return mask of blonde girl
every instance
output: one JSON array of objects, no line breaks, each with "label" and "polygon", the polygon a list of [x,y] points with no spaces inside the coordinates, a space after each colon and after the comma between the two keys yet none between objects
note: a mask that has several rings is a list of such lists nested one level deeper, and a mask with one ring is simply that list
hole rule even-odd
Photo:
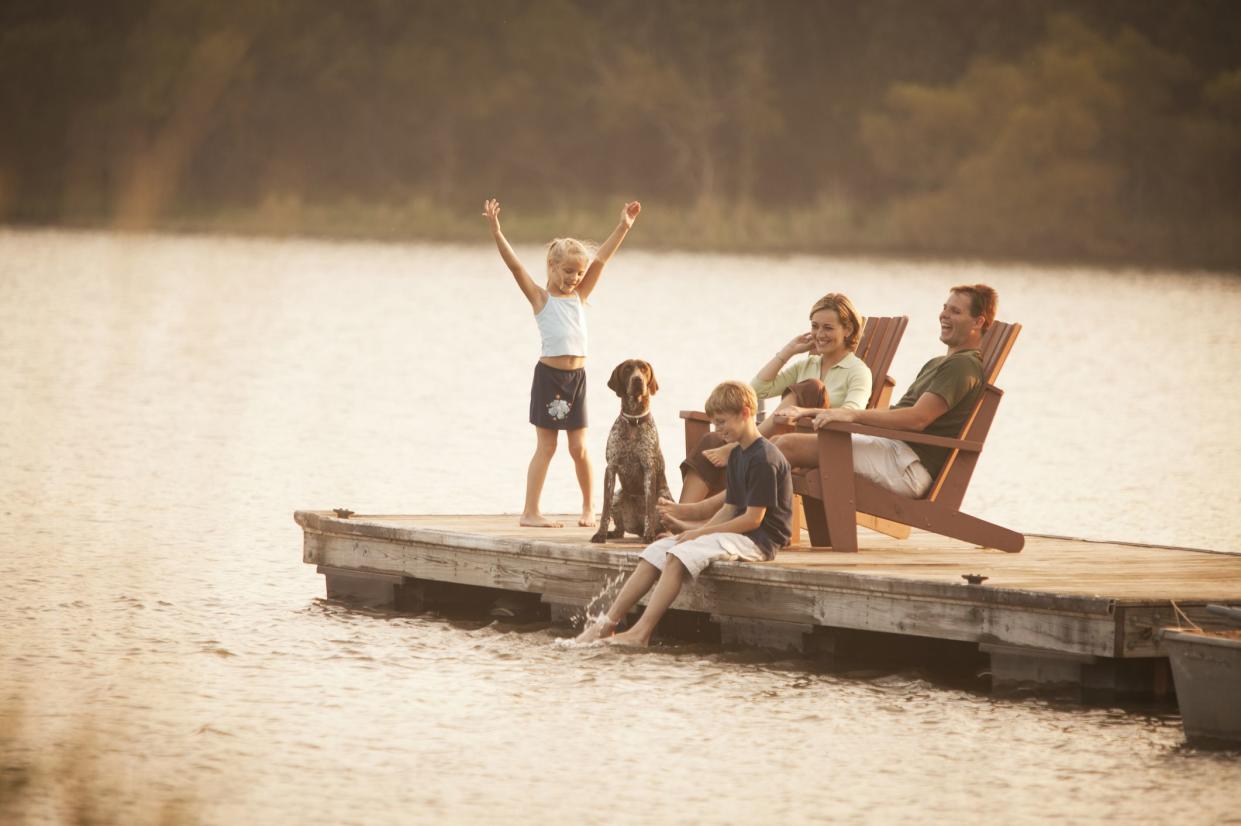
[{"label": "blonde girl", "polygon": [[559,431],[567,431],[568,446],[582,495],[581,526],[590,527],[596,524],[592,501],[593,474],[586,447],[586,379],[584,365],[587,352],[587,333],[584,303],[597,284],[604,267],[621,244],[641,210],[637,201],[625,204],[618,225],[592,257],[589,247],[574,238],[557,238],[547,246],[547,287],[540,287],[526,271],[502,233],[499,220],[500,205],[494,198],[484,202],[484,212],[500,255],[532,309],[542,340],[541,356],[535,366],[530,403],[530,423],[536,428],[536,449],[528,467],[524,508],[519,524],[534,527],[563,527],[540,513],[540,498],[550,461],[556,450]]}]

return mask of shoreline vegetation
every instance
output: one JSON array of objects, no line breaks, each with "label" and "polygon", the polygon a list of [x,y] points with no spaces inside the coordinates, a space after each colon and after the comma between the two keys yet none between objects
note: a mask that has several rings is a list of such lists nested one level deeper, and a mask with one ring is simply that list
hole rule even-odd
[{"label": "shoreline vegetation", "polygon": [[[25,704],[22,696],[9,697],[0,702],[0,823],[17,825],[47,823],[60,823],[78,826],[110,826],[115,823],[130,826],[190,826],[201,822],[197,805],[188,789],[183,796],[168,796],[166,792],[152,791],[150,778],[139,778],[118,757],[115,748],[107,744],[116,738],[88,717],[80,717],[65,738],[38,743],[27,730]],[[138,790],[145,781],[146,789]]]},{"label": "shoreline vegetation", "polygon": [[120,3],[15,3],[0,8],[0,142],[0,224],[463,242],[486,238],[479,211],[488,196],[505,204],[505,227],[521,243],[596,232],[599,218],[633,197],[650,210],[641,242],[651,248],[736,253],[798,252],[1241,270],[1241,7],[1233,0],[811,0],[695,0],[641,4],[592,0],[372,0],[222,5],[199,0],[126,0]]},{"label": "shoreline vegetation", "polygon": [[[1064,244],[1007,244],[992,238],[938,240],[930,235],[911,236],[885,216],[865,220],[842,200],[825,198],[810,207],[777,209],[701,205],[693,208],[644,200],[645,223],[639,245],[645,251],[740,255],[810,255],[944,261],[965,260],[1007,264],[1113,267],[1138,270],[1177,269],[1241,274],[1241,236],[1232,224],[1201,228],[1211,239],[1195,245],[1196,255],[1174,255],[1159,247],[1167,233],[1154,226],[1135,234],[1135,244],[1099,244],[1087,249]],[[449,209],[429,197],[417,197],[403,203],[365,203],[352,199],[336,204],[307,203],[295,196],[266,198],[258,207],[172,211],[138,225],[105,216],[79,216],[55,222],[20,221],[0,222],[0,229],[148,232],[193,235],[215,234],[247,238],[297,238],[347,242],[485,244],[488,240],[479,209]],[[554,237],[569,236],[592,239],[607,208],[631,196],[619,195],[590,204],[543,209],[518,203],[505,214],[505,230],[517,244],[541,245]]]}]

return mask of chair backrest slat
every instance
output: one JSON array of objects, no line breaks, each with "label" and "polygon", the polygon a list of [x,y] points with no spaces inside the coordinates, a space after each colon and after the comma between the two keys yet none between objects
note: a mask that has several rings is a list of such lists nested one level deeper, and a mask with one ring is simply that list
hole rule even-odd
[{"label": "chair backrest slat", "polygon": [[[995,321],[985,333],[980,347],[983,364],[984,392],[980,394],[974,409],[959,433],[958,438],[984,442],[1000,398],[1002,394],[994,384],[1021,329],[1021,324]],[[959,505],[978,457],[977,453],[968,454],[968,460],[964,461],[960,451],[953,450],[942,468],[926,498],[954,505]],[[985,400],[987,404],[984,415],[979,416]],[[955,498],[955,502],[945,502]]]},{"label": "chair backrest slat", "polygon": [[870,368],[872,373],[872,394],[867,406],[873,407],[883,390],[883,386],[895,354],[908,323],[908,316],[895,317],[870,317],[866,320],[856,353]]}]

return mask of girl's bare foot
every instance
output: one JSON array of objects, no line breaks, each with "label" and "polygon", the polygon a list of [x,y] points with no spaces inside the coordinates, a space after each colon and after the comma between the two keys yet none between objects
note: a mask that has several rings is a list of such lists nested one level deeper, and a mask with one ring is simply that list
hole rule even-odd
[{"label": "girl's bare foot", "polygon": [[520,526],[547,528],[562,528],[564,524],[548,518],[538,513],[533,514],[523,514],[519,521]]},{"label": "girl's bare foot", "polygon": [[612,635],[617,623],[611,620],[604,615],[592,620],[588,620],[584,629],[575,639],[575,643],[590,643]]},{"label": "girl's bare foot", "polygon": [[703,451],[703,456],[707,458],[709,462],[716,467],[724,467],[727,463],[730,454],[737,444],[734,443],[728,443],[715,448],[707,449]]},{"label": "girl's bare foot", "polygon": [[631,628],[623,632],[609,637],[604,641],[609,645],[642,647],[648,647],[650,642],[650,635],[638,633],[636,628]]},{"label": "girl's bare foot", "polygon": [[589,510],[584,510],[578,521],[578,525],[584,527],[595,527],[597,523],[593,509]]}]

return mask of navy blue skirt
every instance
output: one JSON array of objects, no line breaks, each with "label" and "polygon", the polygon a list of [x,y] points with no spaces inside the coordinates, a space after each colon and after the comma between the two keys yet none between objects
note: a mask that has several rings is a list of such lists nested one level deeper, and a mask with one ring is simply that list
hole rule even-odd
[{"label": "navy blue skirt", "polygon": [[587,427],[586,402],[586,378],[585,369],[563,370],[551,367],[542,362],[536,362],[532,384],[530,406],[530,423],[537,427],[558,430],[575,430]]}]

